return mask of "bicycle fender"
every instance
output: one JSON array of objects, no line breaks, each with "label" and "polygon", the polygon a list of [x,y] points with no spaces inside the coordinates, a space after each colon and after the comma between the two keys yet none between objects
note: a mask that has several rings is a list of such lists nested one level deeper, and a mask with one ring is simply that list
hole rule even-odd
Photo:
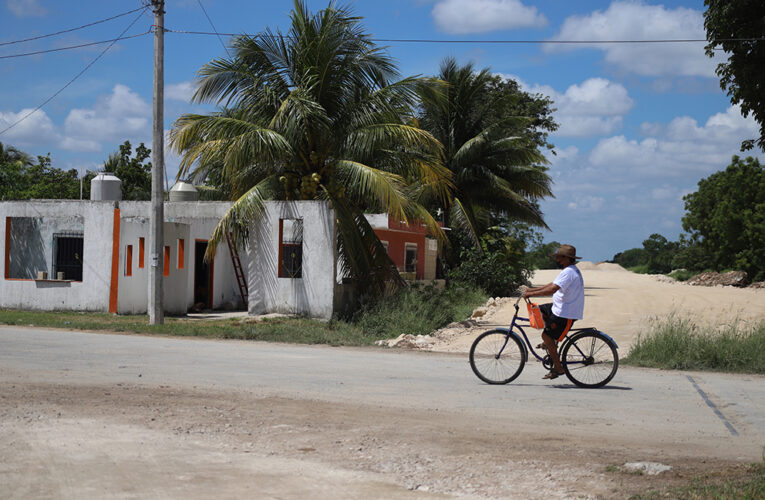
[{"label": "bicycle fender", "polygon": [[612,337],[605,333],[599,330],[597,330],[597,332],[605,337],[614,347],[618,349],[619,347],[618,345]]}]

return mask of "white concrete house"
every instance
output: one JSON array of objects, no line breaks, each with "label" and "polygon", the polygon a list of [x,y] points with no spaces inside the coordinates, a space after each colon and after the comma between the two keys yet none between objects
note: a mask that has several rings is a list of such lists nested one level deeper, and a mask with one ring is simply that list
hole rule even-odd
[{"label": "white concrete house", "polygon": [[[62,309],[137,314],[147,312],[148,283],[150,202],[33,200],[29,201],[0,202],[0,235],[5,236],[0,248],[0,261],[4,266],[0,289],[0,307],[48,310]],[[240,252],[240,262],[248,285],[250,313],[283,312],[330,318],[334,309],[336,260],[334,217],[325,202],[267,202],[267,216],[253,229],[249,250]],[[213,262],[205,264],[203,257],[209,236],[229,206],[230,202],[165,202],[163,269],[163,295],[165,311],[171,314],[185,314],[195,303],[207,308],[244,308],[244,300],[238,286],[233,259],[226,244],[219,245]]]},{"label": "white concrete house", "polygon": [[[275,312],[297,314],[329,319],[354,292],[352,287],[346,287],[338,270],[336,217],[326,201],[267,201],[265,215],[251,229],[247,247],[232,255],[227,244],[220,244],[212,263],[203,260],[210,234],[230,206],[230,202],[165,201],[164,241],[162,261],[164,309],[168,314],[185,314],[195,305],[205,309],[246,309],[253,315]],[[153,261],[149,253],[151,202],[117,201],[32,200],[0,202],[0,262],[4,266],[0,289],[0,308],[100,311],[124,314],[145,314],[148,309],[148,270]],[[414,279],[432,281],[435,276],[435,246],[422,227],[390,222],[387,216],[367,216],[395,262]]]}]

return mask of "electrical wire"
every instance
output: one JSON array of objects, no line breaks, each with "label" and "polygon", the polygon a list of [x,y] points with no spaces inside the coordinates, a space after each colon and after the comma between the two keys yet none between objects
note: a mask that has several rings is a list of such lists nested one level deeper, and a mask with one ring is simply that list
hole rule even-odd
[{"label": "electrical wire", "polygon": [[231,57],[231,55],[228,49],[224,43],[220,35],[214,25],[206,10],[203,5],[201,0],[197,0],[198,3],[204,14],[217,36],[220,42],[227,54]]},{"label": "electrical wire", "polygon": [[144,8],[142,8],[139,14],[121,34],[116,38],[94,59],[88,64],[76,75],[60,89],[44,101],[33,110],[4,129],[0,131],[0,135],[1,135],[10,130],[20,123],[22,122],[41,109],[67,88],[91,67],[115,44],[117,40],[121,39],[134,24],[142,17]]},{"label": "electrical wire", "polygon": [[[595,44],[633,44],[656,43],[698,43],[742,42],[765,41],[765,37],[757,38],[734,38],[709,40],[705,39],[660,39],[638,40],[480,40],[472,39],[458,40],[436,39],[407,39],[385,38],[371,38],[370,40],[375,42],[396,43],[426,43],[449,44],[562,44]],[[227,33],[196,31],[174,30],[165,28],[166,33],[215,36],[239,36],[243,33]],[[244,35],[257,37],[262,35],[252,35],[244,33]]]},{"label": "electrical wire", "polygon": [[70,50],[109,43],[113,43],[113,42],[135,38],[151,33],[151,29],[145,32],[124,37],[121,37],[113,39],[94,42],[85,43],[77,45],[63,47],[30,52],[26,53],[22,53],[0,56],[0,59],[16,58],[37,55],[55,52]]},{"label": "electrical wire", "polygon": [[130,14],[146,8],[147,7],[140,7],[114,16],[73,28],[62,30],[57,32],[24,39],[5,42],[0,42],[0,46],[12,45],[41,39],[55,36],[79,30],[116,19]]}]

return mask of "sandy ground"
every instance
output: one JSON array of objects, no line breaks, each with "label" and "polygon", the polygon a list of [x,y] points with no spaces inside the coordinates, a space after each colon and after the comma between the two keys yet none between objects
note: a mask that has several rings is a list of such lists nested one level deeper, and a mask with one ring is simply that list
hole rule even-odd
[{"label": "sandy ground", "polygon": [[[621,356],[625,356],[632,344],[642,332],[647,332],[653,320],[674,315],[691,319],[698,325],[727,325],[737,321],[746,322],[765,320],[765,289],[690,286],[677,282],[663,281],[661,276],[643,275],[632,273],[615,264],[604,263],[596,264],[584,261],[577,264],[584,278],[586,297],[584,317],[575,327],[594,326],[614,338],[620,348]],[[485,315],[476,319],[472,326],[459,328],[450,328],[438,333],[438,338],[431,350],[445,352],[468,352],[470,345],[477,334],[493,326],[508,326],[513,316],[515,299],[505,298],[498,301],[498,305],[487,307]],[[542,270],[536,272],[532,280],[533,287],[553,282],[559,270]],[[550,298],[539,298],[538,303],[550,302]],[[521,315],[525,315],[525,307],[522,303]],[[530,330],[534,336],[538,336],[538,330]]]}]

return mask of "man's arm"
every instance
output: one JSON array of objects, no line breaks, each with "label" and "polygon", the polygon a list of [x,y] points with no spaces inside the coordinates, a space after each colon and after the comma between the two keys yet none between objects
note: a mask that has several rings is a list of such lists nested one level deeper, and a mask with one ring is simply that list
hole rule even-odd
[{"label": "man's arm", "polygon": [[531,288],[527,289],[522,296],[525,298],[537,296],[551,296],[561,288],[556,283],[549,283],[541,287]]}]

